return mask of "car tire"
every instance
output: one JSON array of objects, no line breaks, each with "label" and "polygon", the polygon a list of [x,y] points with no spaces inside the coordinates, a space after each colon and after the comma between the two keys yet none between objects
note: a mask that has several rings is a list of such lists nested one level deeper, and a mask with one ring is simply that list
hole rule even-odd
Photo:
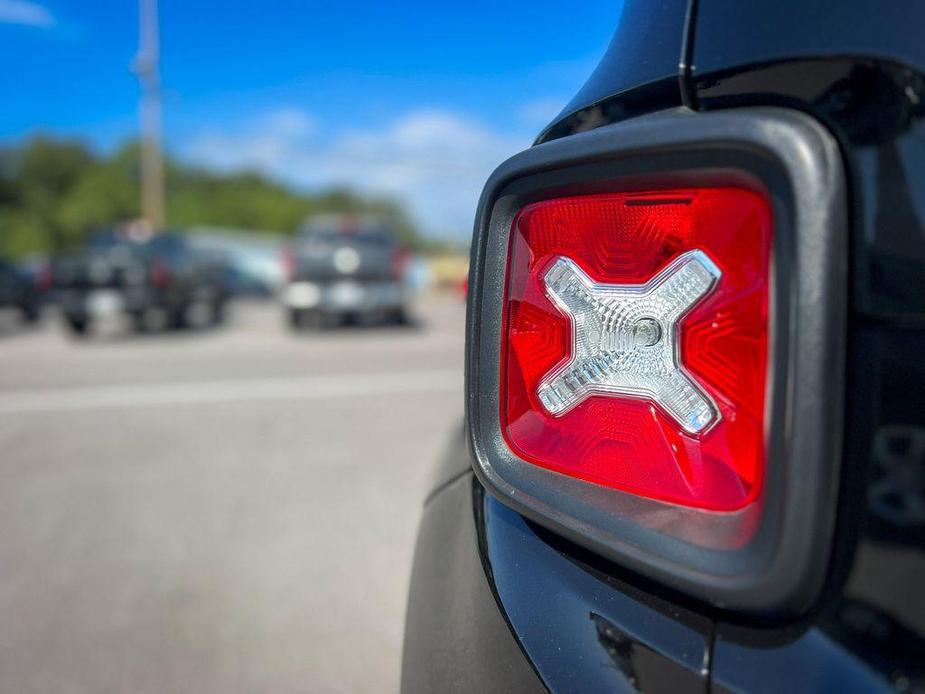
[{"label": "car tire", "polygon": [[40,306],[36,303],[30,303],[21,307],[22,320],[28,324],[35,324],[39,320],[41,313]]},{"label": "car tire", "polygon": [[305,311],[301,309],[290,309],[287,313],[286,320],[288,327],[294,331],[299,331],[305,327],[306,319]]},{"label": "car tire", "polygon": [[70,316],[66,318],[66,325],[70,334],[75,337],[81,338],[86,337],[89,332],[90,326],[90,320],[86,318],[70,317]]},{"label": "car tire", "polygon": [[179,327],[190,329],[198,331],[215,326],[219,321],[217,304],[213,301],[193,301],[188,304],[179,311],[177,323]]},{"label": "car tire", "polygon": [[407,311],[405,307],[399,307],[391,311],[389,315],[389,322],[394,325],[401,326],[409,325],[411,322]]},{"label": "car tire", "polygon": [[171,317],[167,309],[159,307],[150,307],[134,314],[133,315],[133,324],[136,332],[143,333],[151,333],[162,332],[171,327]]},{"label": "car tire", "polygon": [[227,317],[226,308],[226,300],[218,300],[214,303],[213,310],[213,314],[212,327],[222,326],[225,322]]}]

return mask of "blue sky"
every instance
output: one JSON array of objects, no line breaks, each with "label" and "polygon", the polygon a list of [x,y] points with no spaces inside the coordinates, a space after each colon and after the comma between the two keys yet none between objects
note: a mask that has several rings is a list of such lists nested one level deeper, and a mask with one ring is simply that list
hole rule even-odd
[{"label": "blue sky", "polygon": [[[524,147],[577,90],[604,51],[619,15],[621,0],[597,4],[513,0],[509,2],[296,2],[288,0],[257,2],[160,0],[162,72],[165,94],[165,141],[171,155],[219,170],[255,168],[292,185],[308,189],[346,183],[369,193],[387,193],[403,199],[426,231],[438,235],[467,235],[480,185],[497,163]],[[0,140],[10,142],[39,131],[81,137],[101,149],[113,148],[136,132],[138,86],[129,68],[137,49],[137,5],[131,0],[0,0],[0,92],[6,96],[0,114]]]}]

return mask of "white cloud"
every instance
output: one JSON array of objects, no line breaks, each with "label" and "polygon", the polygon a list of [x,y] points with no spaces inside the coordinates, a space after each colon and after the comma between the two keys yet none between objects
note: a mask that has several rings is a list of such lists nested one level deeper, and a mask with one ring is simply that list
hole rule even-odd
[{"label": "white cloud", "polygon": [[296,138],[305,138],[313,134],[316,128],[316,122],[308,113],[296,108],[281,108],[266,114],[264,124],[267,129],[285,137]]},{"label": "white cloud", "polygon": [[279,179],[304,188],[347,185],[367,193],[391,195],[404,202],[425,231],[433,234],[463,236],[470,234],[476,205],[482,186],[493,169],[506,158],[530,144],[533,132],[502,133],[451,111],[433,109],[411,110],[379,128],[349,129],[320,138],[311,115],[292,109],[262,115],[250,126],[236,132],[213,130],[194,138],[180,150],[181,156],[200,165],[221,170],[257,169]]},{"label": "white cloud", "polygon": [[55,25],[55,18],[48,9],[37,3],[26,0],[0,0],[0,23],[9,23],[42,28],[49,28]]}]

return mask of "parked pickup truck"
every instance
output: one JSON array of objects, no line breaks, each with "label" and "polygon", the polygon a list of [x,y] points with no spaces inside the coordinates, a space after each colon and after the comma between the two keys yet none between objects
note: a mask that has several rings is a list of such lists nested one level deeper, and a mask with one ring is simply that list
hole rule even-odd
[{"label": "parked pickup truck", "polygon": [[403,279],[408,257],[390,226],[377,218],[337,215],[316,217],[303,226],[292,243],[284,252],[283,263],[287,281],[282,297],[289,324],[295,329],[310,326],[332,326],[351,320],[362,323],[403,323],[406,319],[407,290]]},{"label": "parked pickup truck", "polygon": [[148,238],[135,238],[122,232],[108,231],[93,235],[86,248],[75,254],[57,259],[54,272],[56,294],[67,327],[76,335],[85,335],[94,322],[104,318],[128,316],[137,331],[156,331],[174,327],[204,328],[221,322],[227,297],[224,265],[218,256],[193,247],[184,235],[165,231]]}]

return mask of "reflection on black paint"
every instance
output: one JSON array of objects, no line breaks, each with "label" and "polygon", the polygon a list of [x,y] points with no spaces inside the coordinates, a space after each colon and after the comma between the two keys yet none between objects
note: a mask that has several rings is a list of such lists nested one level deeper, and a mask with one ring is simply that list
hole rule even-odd
[{"label": "reflection on black paint", "polygon": [[870,534],[881,542],[908,544],[923,543],[925,530],[925,426],[893,425],[880,427],[875,437],[873,447],[873,465],[871,481],[868,487],[868,506],[872,516]]},{"label": "reflection on black paint", "polygon": [[689,0],[625,0],[614,5],[620,7],[617,25],[608,49],[592,74],[559,116],[537,140],[546,141],[647,112],[681,105],[682,101],[678,73],[678,64]]},{"label": "reflection on black paint", "polygon": [[[849,168],[863,184],[853,192],[856,224],[854,250],[854,309],[866,315],[925,319],[925,293],[920,282],[925,266],[925,236],[919,200],[925,199],[925,162],[920,161],[925,137],[925,78],[913,69],[890,62],[865,59],[839,59],[793,60],[700,76],[695,81],[700,107],[710,109],[759,104],[791,107],[809,111],[828,124],[847,148]],[[908,166],[914,162],[920,169]]]},{"label": "reflection on black paint", "polygon": [[[748,662],[782,688],[799,686],[799,664],[810,659],[816,664],[817,686],[856,689],[893,688],[906,691],[925,691],[925,487],[925,274],[925,78],[916,70],[894,62],[848,58],[794,60],[748,66],[695,76],[695,89],[700,107],[705,110],[746,105],[780,105],[808,111],[827,124],[842,144],[851,183],[852,232],[849,362],[846,378],[846,423],[838,539],[829,596],[814,619],[816,625],[789,645],[743,641],[721,625],[715,655],[717,682],[742,685],[741,680],[725,679]],[[850,668],[852,678],[840,678]]]},{"label": "reflection on black paint", "polygon": [[515,512],[484,493],[482,486],[475,482],[475,510],[483,551],[487,558],[486,575],[493,584],[512,629],[547,687],[554,691],[597,692],[633,692],[640,688],[653,691],[704,691],[706,684],[707,651],[710,635],[710,620],[638,589],[575,559],[582,551],[553,539]]},{"label": "reflection on black paint", "polygon": [[597,640],[616,667],[624,676],[628,684],[637,689],[641,689],[638,676],[635,671],[633,663],[634,641],[611,622],[591,611],[590,618],[595,627],[597,634]]},{"label": "reflection on black paint", "polygon": [[[781,690],[796,689],[925,691],[925,452],[918,432],[925,431],[925,80],[925,45],[920,38],[925,5],[909,0],[878,4],[844,2],[835,13],[827,3],[743,3],[736,0],[699,0],[690,83],[690,105],[699,110],[752,106],[783,106],[808,112],[827,125],[840,141],[849,178],[851,229],[849,371],[831,375],[846,382],[846,420],[838,535],[828,596],[808,623],[790,632],[758,630],[745,640],[736,628],[718,624],[714,688]],[[623,71],[598,70],[586,90],[540,138],[543,142],[624,120],[646,110],[679,105],[666,73],[645,88],[626,89]],[[626,625],[624,617],[602,618],[597,610],[591,615],[598,643],[625,681],[639,682],[640,649],[617,631],[607,632],[605,623]],[[608,53],[621,59],[616,40]]]}]

